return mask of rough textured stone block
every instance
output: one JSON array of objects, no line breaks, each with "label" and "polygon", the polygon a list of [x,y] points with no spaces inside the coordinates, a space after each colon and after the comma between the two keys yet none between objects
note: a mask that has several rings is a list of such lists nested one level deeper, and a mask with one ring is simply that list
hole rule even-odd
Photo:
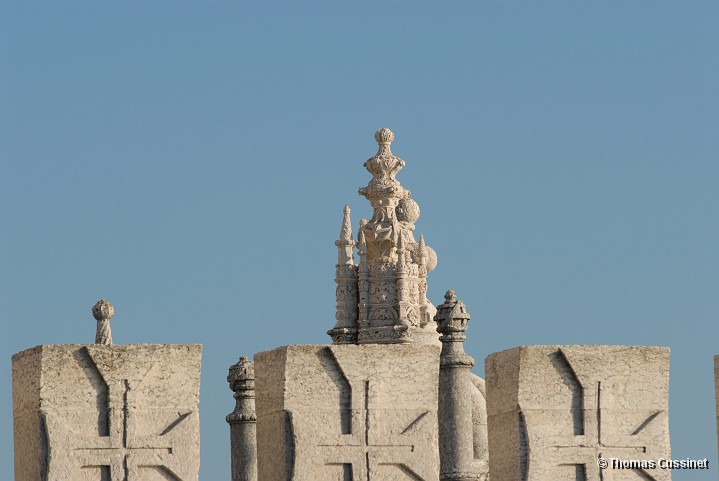
[{"label": "rough textured stone block", "polygon": [[[490,464],[490,480],[495,481],[543,480],[560,481],[569,480],[576,481],[610,479],[617,481],[641,479],[671,480],[671,471],[660,469],[612,469],[611,459],[632,460],[656,460],[670,457],[668,414],[669,349],[660,347],[602,346],[524,346],[490,355],[486,361],[487,403]],[[598,458],[608,459],[610,466],[601,473]]]},{"label": "rough textured stone block", "polygon": [[258,477],[263,481],[381,481],[398,480],[431,481],[438,479],[439,463],[437,424],[439,349],[433,346],[399,345],[294,345],[260,353],[255,356],[258,459]]},{"label": "rough textured stone block", "polygon": [[199,472],[199,421],[198,412],[201,345],[43,345],[15,354],[12,359],[15,457],[15,481],[177,481],[197,481]]}]

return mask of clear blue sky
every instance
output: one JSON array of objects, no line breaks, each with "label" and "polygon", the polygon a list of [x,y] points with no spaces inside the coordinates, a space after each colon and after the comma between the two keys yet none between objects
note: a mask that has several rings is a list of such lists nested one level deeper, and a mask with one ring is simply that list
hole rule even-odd
[{"label": "clear blue sky", "polygon": [[711,471],[675,473],[675,480],[714,481],[718,475],[712,356],[719,353],[719,54],[719,3],[712,1],[553,1],[540,2],[328,2],[288,5],[266,2],[0,2],[0,273],[1,356],[5,365],[0,374],[0,464],[7,480],[12,470],[10,355],[38,344],[93,342],[95,322],[89,308],[104,296],[116,306],[112,332],[116,343],[202,343],[204,347],[201,397],[202,481],[229,480],[229,433],[224,418],[234,404],[224,376],[237,357],[288,344],[329,342],[325,333],[334,323],[334,265],[343,204],[351,204],[354,224],[371,209],[356,191],[370,179],[361,164],[377,151],[372,135],[378,127],[391,127],[397,136],[392,150],[408,163],[398,178],[423,208],[417,227],[438,254],[439,265],[429,278],[430,298],[437,305],[446,289],[453,287],[473,315],[466,349],[477,359],[480,374],[487,354],[522,344],[636,344],[672,347],[670,415],[673,456],[711,459]]}]

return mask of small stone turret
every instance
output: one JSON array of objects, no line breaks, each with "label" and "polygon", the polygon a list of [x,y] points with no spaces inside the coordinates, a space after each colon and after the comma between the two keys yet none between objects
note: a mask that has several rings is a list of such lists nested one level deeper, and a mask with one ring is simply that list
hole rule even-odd
[{"label": "small stone turret", "polygon": [[465,353],[463,344],[466,339],[464,335],[470,316],[463,302],[457,299],[454,290],[449,290],[445,295],[445,302],[438,307],[435,318],[442,345],[440,356],[439,391],[438,419],[439,424],[440,481],[473,481],[486,479],[488,466],[475,462],[474,432],[472,416],[472,386],[471,369],[474,364],[474,359]]},{"label": "small stone turret", "polygon": [[234,411],[225,418],[230,425],[231,447],[232,481],[257,481],[257,454],[256,425],[254,371],[254,363],[245,356],[241,356],[237,363],[230,367],[227,378],[230,388],[234,393],[236,404]]},{"label": "small stone turret", "polygon": [[[365,162],[364,166],[373,176],[367,186],[359,189],[359,193],[369,200],[374,212],[370,220],[360,220],[357,242],[352,241],[348,207],[346,205],[340,238],[336,243],[339,253],[336,277],[337,287],[337,324],[328,333],[336,344],[403,343],[438,344],[437,335],[430,321],[437,310],[427,300],[427,274],[435,268],[437,261],[435,252],[425,244],[422,235],[418,244],[413,234],[420,212],[418,204],[410,198],[410,191],[401,186],[394,176],[406,165],[403,160],[393,155],[390,146],[395,137],[391,130],[384,128],[374,134],[379,147],[377,154]],[[355,246],[359,249],[359,265],[354,265],[353,250]]]}]

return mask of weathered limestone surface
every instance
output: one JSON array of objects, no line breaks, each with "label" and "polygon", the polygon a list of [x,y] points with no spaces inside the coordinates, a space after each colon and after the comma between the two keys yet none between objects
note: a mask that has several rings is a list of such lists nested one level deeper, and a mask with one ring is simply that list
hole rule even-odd
[{"label": "weathered limestone surface", "polygon": [[545,480],[550,481],[611,479],[615,481],[640,479],[671,480],[671,471],[660,469],[607,469],[601,474],[597,459],[652,460],[670,457],[668,412],[669,349],[661,347],[611,346],[524,346],[490,355],[486,361],[487,399],[489,437],[490,477],[491,481]]},{"label": "weathered limestone surface", "polygon": [[258,460],[258,478],[263,481],[383,481],[411,479],[417,481],[437,481],[439,472],[437,429],[439,350],[436,346],[395,345],[294,345],[260,353],[255,357]]},{"label": "weathered limestone surface", "polygon": [[15,456],[15,481],[197,481],[199,472],[199,422],[198,413],[201,345],[98,345],[43,345],[15,354],[12,358]]}]

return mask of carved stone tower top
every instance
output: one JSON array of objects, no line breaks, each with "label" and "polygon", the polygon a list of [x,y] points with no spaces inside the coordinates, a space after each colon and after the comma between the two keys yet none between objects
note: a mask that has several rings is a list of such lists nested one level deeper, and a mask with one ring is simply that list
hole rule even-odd
[{"label": "carved stone tower top", "polygon": [[[336,344],[357,343],[402,343],[439,344],[437,333],[429,324],[437,310],[427,300],[426,275],[436,267],[437,257],[433,250],[425,245],[423,235],[417,243],[414,237],[415,224],[420,214],[419,206],[410,196],[410,191],[404,188],[395,177],[406,163],[392,153],[390,146],[394,138],[393,131],[383,127],[374,134],[379,147],[377,154],[366,161],[363,166],[373,175],[368,185],[359,189],[359,194],[368,199],[373,209],[373,218],[360,220],[357,241],[352,238],[349,206],[345,207],[340,239],[336,242],[339,252],[336,274],[337,290],[337,324],[328,333]],[[354,247],[358,247],[359,263],[354,265]]]}]

